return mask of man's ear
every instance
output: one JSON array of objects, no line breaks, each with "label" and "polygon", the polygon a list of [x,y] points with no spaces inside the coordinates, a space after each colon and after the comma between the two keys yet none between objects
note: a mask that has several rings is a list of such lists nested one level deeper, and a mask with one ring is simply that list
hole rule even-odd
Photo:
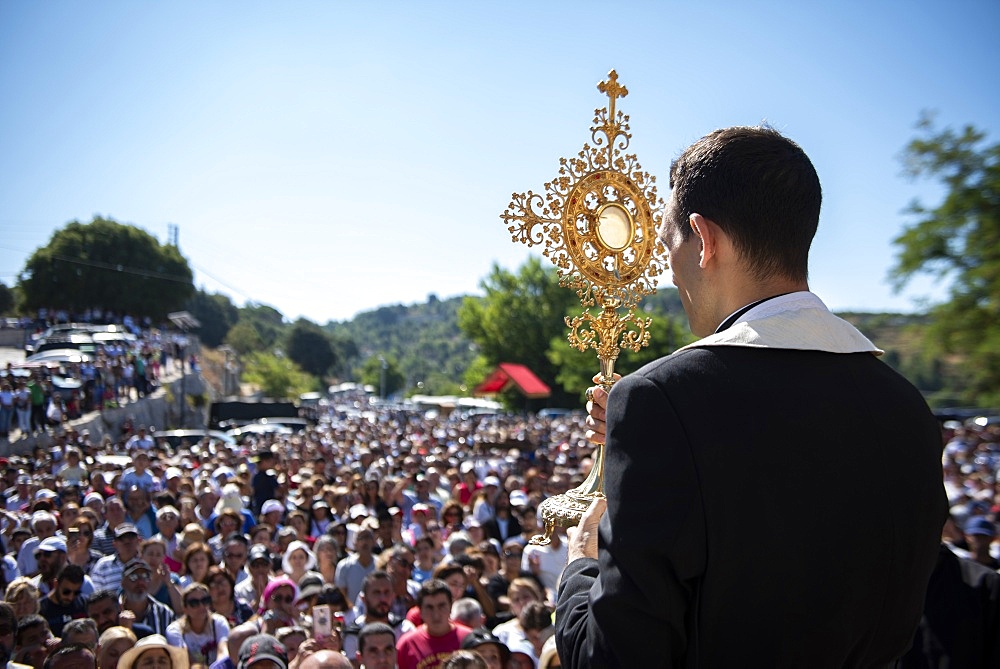
[{"label": "man's ear", "polygon": [[689,218],[689,223],[694,233],[698,238],[700,242],[700,258],[699,267],[704,269],[710,260],[715,257],[719,247],[721,231],[714,222],[697,213],[692,213]]}]

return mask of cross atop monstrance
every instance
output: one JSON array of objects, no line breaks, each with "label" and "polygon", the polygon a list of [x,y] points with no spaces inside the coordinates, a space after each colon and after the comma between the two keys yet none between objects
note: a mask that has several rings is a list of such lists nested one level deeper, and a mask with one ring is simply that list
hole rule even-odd
[{"label": "cross atop monstrance", "polygon": [[[561,285],[575,289],[585,310],[578,316],[565,318],[570,344],[580,350],[595,349],[600,363],[600,384],[609,390],[614,381],[614,364],[623,347],[637,351],[648,343],[650,319],[635,318],[635,308],[641,298],[655,291],[656,279],[666,268],[662,247],[656,237],[663,202],[657,198],[655,178],[642,170],[634,154],[623,154],[631,138],[627,116],[616,110],[616,100],[629,94],[612,69],[606,81],[598,83],[598,90],[609,97],[609,107],[595,110],[590,140],[574,159],[561,158],[557,179],[545,184],[545,196],[529,191],[511,195],[513,199],[501,217],[507,224],[513,240],[530,246],[545,243],[543,254],[557,267]],[[547,544],[555,525],[575,526],[593,498],[603,494],[603,444],[598,446],[589,477],[578,488],[545,500],[537,510],[545,526],[545,533],[532,539],[532,543]],[[600,308],[595,315],[589,311],[594,305]]]},{"label": "cross atop monstrance", "polygon": [[608,76],[608,80],[600,82],[597,87],[599,91],[608,95],[610,101],[609,106],[610,111],[609,116],[614,119],[616,111],[616,99],[625,97],[629,94],[626,87],[618,84],[618,76],[616,70],[611,70]]}]

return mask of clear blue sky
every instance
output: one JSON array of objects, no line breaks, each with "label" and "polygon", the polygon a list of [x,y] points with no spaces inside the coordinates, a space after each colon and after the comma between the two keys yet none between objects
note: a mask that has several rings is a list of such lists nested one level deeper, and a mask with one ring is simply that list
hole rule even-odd
[{"label": "clear blue sky", "polygon": [[942,293],[927,280],[896,296],[885,280],[895,254],[890,242],[908,220],[902,209],[917,195],[933,204],[940,188],[902,177],[899,157],[922,110],[936,110],[939,125],[976,124],[995,142],[1000,125],[1000,2],[969,2],[552,2],[156,2],[0,1],[0,280],[11,285],[30,254],[70,220],[88,221],[97,213],[140,226],[166,242],[168,222],[179,226],[180,248],[193,267],[199,287],[276,307],[290,319],[341,320],[380,305],[475,293],[494,262],[513,270],[533,251],[512,242],[500,218],[514,191],[539,190],[557,171],[559,157],[574,155],[588,139],[593,110],[606,102],[594,86],[613,66],[631,93],[618,107],[631,116],[632,149],[665,190],[668,163],[688,144],[717,127],[766,121],[800,143],[815,162],[824,187],[824,208],[812,260],[811,286],[834,309],[914,311],[916,296]]}]

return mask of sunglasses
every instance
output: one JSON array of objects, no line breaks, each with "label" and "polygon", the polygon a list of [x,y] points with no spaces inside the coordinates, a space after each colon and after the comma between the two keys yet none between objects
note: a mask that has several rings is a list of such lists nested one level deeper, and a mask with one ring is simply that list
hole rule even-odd
[{"label": "sunglasses", "polygon": [[147,581],[151,580],[151,575],[147,572],[144,571],[140,572],[136,572],[128,575],[129,582],[135,582],[141,580]]},{"label": "sunglasses", "polygon": [[248,556],[244,553],[239,553],[225,552],[224,557],[228,559],[244,559]]},{"label": "sunglasses", "polygon": [[523,553],[519,551],[505,551],[504,553],[504,557],[508,557],[509,558],[514,557],[518,557],[518,558],[522,557]]},{"label": "sunglasses", "polygon": [[408,569],[412,569],[415,563],[402,559],[395,559],[394,561],[401,566]]},{"label": "sunglasses", "polygon": [[196,598],[189,599],[185,601],[185,606],[193,608],[200,606],[209,606],[212,601],[211,597]]},{"label": "sunglasses", "polygon": [[271,599],[272,601],[280,603],[289,604],[294,601],[294,596],[290,595],[273,595]]},{"label": "sunglasses", "polygon": [[68,590],[64,589],[60,589],[60,595],[65,598],[74,597],[74,598],[80,594],[81,590],[79,589]]}]

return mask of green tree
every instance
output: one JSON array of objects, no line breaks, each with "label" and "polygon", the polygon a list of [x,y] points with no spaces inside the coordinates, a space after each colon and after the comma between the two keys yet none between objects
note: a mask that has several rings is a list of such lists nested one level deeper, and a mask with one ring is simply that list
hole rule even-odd
[{"label": "green tree", "polygon": [[[554,390],[549,404],[562,404],[569,398],[556,386],[557,367],[546,355],[553,338],[565,336],[566,330],[564,319],[575,307],[579,311],[578,299],[575,292],[559,285],[558,275],[554,268],[543,266],[540,259],[531,256],[515,274],[494,265],[489,275],[480,284],[485,293],[483,298],[467,297],[458,312],[460,329],[479,347],[479,355],[487,368],[502,362],[513,362],[525,365]],[[477,367],[481,369],[484,365],[477,362]]]},{"label": "green tree", "polygon": [[330,373],[337,378],[344,379],[350,378],[355,364],[359,358],[359,349],[355,340],[343,325],[328,326],[323,327],[330,341],[333,352],[334,363]]},{"label": "green tree", "polygon": [[259,333],[254,325],[250,322],[241,320],[234,325],[229,331],[223,341],[241,356],[256,352],[263,352],[266,347]]},{"label": "green tree", "polygon": [[29,257],[18,285],[22,295],[22,306],[28,311],[50,306],[80,313],[90,307],[97,306],[117,312],[162,318],[169,312],[181,308],[193,292],[192,271],[176,247],[160,244],[152,235],[134,226],[121,224],[109,218],[96,217],[89,223],[72,222],[54,233],[48,244],[38,249]]},{"label": "green tree", "polygon": [[335,360],[330,340],[318,325],[304,318],[300,318],[291,326],[286,335],[284,348],[289,358],[310,375],[323,378],[333,365]]},{"label": "green tree", "polygon": [[[686,318],[666,311],[676,295],[676,289],[671,288],[658,291],[649,302],[644,302],[640,305],[648,308],[638,310],[637,317],[651,319],[649,344],[636,352],[629,349],[623,350],[617,359],[615,371],[623,375],[634,371],[646,364],[671,353],[680,347],[689,343],[695,339],[688,329]],[[550,359],[559,369],[557,380],[564,390],[583,401],[585,389],[593,385],[592,379],[600,371],[599,362],[593,349],[581,352],[571,346],[565,336],[553,339],[548,354]]]},{"label": "green tree", "polygon": [[10,314],[14,310],[15,304],[15,300],[14,291],[3,283],[0,281],[0,314]]},{"label": "green tree", "polygon": [[197,332],[202,343],[210,347],[216,347],[223,343],[227,334],[237,321],[239,316],[238,308],[233,304],[228,296],[216,293],[210,294],[198,289],[188,301],[185,307],[202,325]]},{"label": "green tree", "polygon": [[243,307],[239,309],[239,320],[247,322],[253,326],[262,340],[265,348],[269,349],[276,345],[286,328],[283,315],[276,309],[268,305],[249,303]]},{"label": "green tree", "polygon": [[932,323],[928,330],[931,343],[943,352],[960,354],[964,361],[966,401],[983,406],[1000,405],[1000,144],[985,144],[986,134],[968,125],[960,131],[935,129],[932,118],[925,115],[918,125],[920,136],[910,142],[904,154],[905,171],[912,177],[930,177],[939,180],[945,188],[943,200],[935,207],[927,207],[917,200],[910,205],[909,213],[917,218],[893,241],[899,251],[890,277],[898,291],[917,273],[930,274],[949,285],[949,298],[931,309]]},{"label": "green tree", "polygon": [[245,358],[243,380],[259,387],[265,396],[276,399],[295,398],[304,393],[320,389],[317,380],[302,370],[290,359],[259,351],[250,354]]},{"label": "green tree", "polygon": [[405,377],[393,355],[388,354],[384,355],[373,355],[366,359],[356,374],[363,384],[370,385],[377,389],[384,397],[388,397],[404,389]]}]

